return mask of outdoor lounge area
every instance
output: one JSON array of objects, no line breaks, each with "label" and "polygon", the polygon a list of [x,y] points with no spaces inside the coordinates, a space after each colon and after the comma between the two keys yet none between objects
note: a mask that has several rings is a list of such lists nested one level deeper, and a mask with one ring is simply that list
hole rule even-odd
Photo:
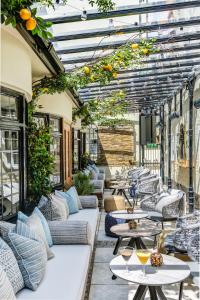
[{"label": "outdoor lounge area", "polygon": [[1,1],[1,59],[0,128],[0,300],[148,300],[196,300],[200,298],[200,76],[200,0],[9,0]]}]

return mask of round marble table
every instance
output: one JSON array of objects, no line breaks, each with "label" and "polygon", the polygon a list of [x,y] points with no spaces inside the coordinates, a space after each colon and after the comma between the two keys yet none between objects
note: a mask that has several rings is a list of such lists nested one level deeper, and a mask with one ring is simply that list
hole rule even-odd
[{"label": "round marble table", "polygon": [[126,183],[121,182],[121,183],[113,185],[110,186],[111,189],[113,189],[112,195],[114,195],[117,191],[117,195],[124,195],[124,196],[129,204],[131,206],[132,206],[130,201],[126,194],[125,190],[131,187],[130,186],[130,185]]},{"label": "round marble table", "polygon": [[[146,278],[141,276],[142,272],[142,266],[137,257],[134,251],[133,254],[128,263],[129,268],[129,272],[126,272],[125,267],[125,262],[121,255],[114,258],[110,263],[110,269],[115,276],[123,279],[127,281],[132,282],[139,285],[133,300],[139,300],[144,299],[146,293],[149,288],[150,298],[152,300],[167,300],[167,299],[162,290],[162,285],[170,285],[176,283],[181,283],[181,292],[182,290],[183,282],[190,274],[190,269],[188,264],[174,257],[166,255],[163,255],[163,265],[157,268],[150,265],[150,261],[147,262],[146,269]],[[182,293],[179,293],[179,300],[181,299]]]},{"label": "round marble table", "polygon": [[156,223],[150,220],[146,219],[144,220],[139,220],[141,221],[137,223],[137,225],[136,229],[130,229],[128,223],[115,225],[110,228],[110,231],[118,235],[118,238],[113,254],[116,255],[123,239],[126,238],[130,238],[129,244],[128,245],[132,247],[134,247],[134,246],[138,249],[145,249],[146,247],[142,240],[142,238],[147,237],[154,236],[154,237],[161,233],[162,229],[160,223]]},{"label": "round marble table", "polygon": [[128,211],[124,210],[116,210],[118,211],[114,211],[109,214],[114,218],[116,218],[128,220],[133,220],[137,219],[137,220],[148,217],[148,213],[145,212],[141,210],[136,210],[132,213],[130,214],[126,212]]}]

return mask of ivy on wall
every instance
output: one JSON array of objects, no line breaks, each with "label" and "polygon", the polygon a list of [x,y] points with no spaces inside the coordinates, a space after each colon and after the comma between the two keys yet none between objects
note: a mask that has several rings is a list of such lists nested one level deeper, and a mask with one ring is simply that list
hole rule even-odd
[{"label": "ivy on wall", "polygon": [[37,203],[42,195],[48,195],[52,191],[52,187],[50,177],[54,169],[54,156],[50,153],[49,149],[52,142],[51,128],[43,124],[38,123],[38,121],[34,118],[34,114],[37,110],[37,106],[35,102],[31,101],[28,105],[28,167],[28,196],[29,200],[33,203]]}]

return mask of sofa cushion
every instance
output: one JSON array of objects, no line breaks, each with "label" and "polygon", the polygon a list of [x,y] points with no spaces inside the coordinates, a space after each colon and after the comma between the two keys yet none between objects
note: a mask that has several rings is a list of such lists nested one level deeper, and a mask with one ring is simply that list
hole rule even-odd
[{"label": "sofa cushion", "polygon": [[76,199],[76,200],[78,204],[78,208],[81,209],[82,209],[81,200],[80,202],[79,196],[75,187],[73,185],[66,193],[68,194],[75,199]]},{"label": "sofa cushion", "polygon": [[79,196],[81,203],[82,207],[85,208],[97,208],[98,206],[98,199],[96,195],[85,195],[83,196]]},{"label": "sofa cushion", "polygon": [[54,259],[49,261],[47,265],[47,269],[42,283],[34,293],[28,289],[24,289],[17,294],[15,298],[22,300],[33,300],[31,299],[40,300],[79,300],[83,299],[84,294],[84,290],[87,278],[87,272],[88,270],[91,252],[91,245],[56,245],[52,247],[52,248],[55,255]]},{"label": "sofa cushion", "polygon": [[79,210],[78,206],[78,202],[76,198],[73,198],[70,194],[66,193],[68,192],[58,191],[56,189],[55,194],[62,197],[66,202],[69,208],[69,214],[73,214],[78,212]]},{"label": "sofa cushion", "polygon": [[68,221],[49,221],[49,225],[53,241],[53,244],[66,244],[64,245],[71,244],[91,244],[91,229],[89,223],[86,221],[75,220],[77,221],[70,220],[66,220]]},{"label": "sofa cushion", "polygon": [[[39,217],[43,227],[45,233],[46,239],[48,243],[48,244],[50,248],[53,244],[50,232],[47,221],[46,220],[44,216],[38,208],[39,207],[35,207],[33,213],[34,213]],[[18,215],[18,219],[21,221],[26,223],[26,222],[28,218],[28,216],[27,216],[21,212],[19,210]]]},{"label": "sofa cushion", "polygon": [[5,300],[14,300],[16,299],[15,296],[12,285],[11,284],[8,278],[6,273],[0,265],[0,299]]},{"label": "sofa cushion", "polygon": [[54,220],[66,220],[68,216],[67,211],[66,204],[62,198],[51,195],[49,198],[42,196],[38,205],[38,207],[47,220],[53,221]]},{"label": "sofa cushion", "polygon": [[97,207],[96,209],[86,209],[80,210],[77,214],[73,214],[69,216],[69,220],[78,221],[85,221],[89,223],[91,230],[91,243],[93,246],[94,242],[95,236],[97,224],[98,222],[99,211]]},{"label": "sofa cushion", "polygon": [[5,271],[8,278],[13,288],[15,294],[24,287],[24,281],[20,270],[16,259],[10,247],[0,238],[0,264],[4,271]]},{"label": "sofa cushion", "polygon": [[37,240],[37,236],[34,232],[30,230],[29,226],[18,220],[17,225],[14,230],[8,233],[6,239],[14,254],[18,262],[18,264],[24,280],[25,286],[33,290],[36,290],[44,275],[46,266],[47,256],[46,250],[43,243]]}]

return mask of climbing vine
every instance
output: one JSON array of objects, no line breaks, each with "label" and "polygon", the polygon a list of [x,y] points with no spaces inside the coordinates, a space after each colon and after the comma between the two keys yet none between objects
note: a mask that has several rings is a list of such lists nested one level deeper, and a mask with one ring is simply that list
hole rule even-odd
[{"label": "climbing vine", "polygon": [[79,108],[74,109],[73,114],[73,121],[76,121],[77,119],[81,119],[81,123],[83,127],[87,127],[89,125],[103,125],[103,123],[109,123],[113,125],[115,122],[115,118],[120,115],[122,116],[127,113],[128,109],[128,102],[123,98],[125,98],[125,94],[122,90],[118,92],[112,93],[111,95],[105,98],[100,100],[98,99],[88,101],[86,104]]}]

